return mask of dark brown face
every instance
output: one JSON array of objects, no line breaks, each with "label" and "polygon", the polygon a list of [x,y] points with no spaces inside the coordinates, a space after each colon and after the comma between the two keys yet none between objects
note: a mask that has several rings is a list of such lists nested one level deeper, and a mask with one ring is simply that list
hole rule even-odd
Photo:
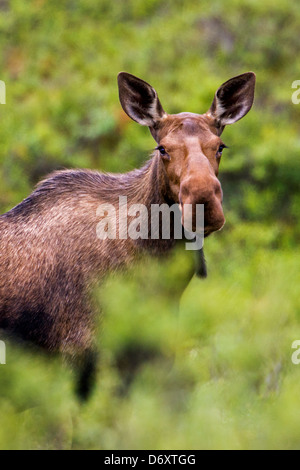
[{"label": "dark brown face", "polygon": [[[218,178],[219,166],[223,149],[225,145],[221,139],[214,131],[210,117],[203,115],[198,115],[190,113],[183,113],[176,115],[168,115],[161,122],[156,134],[159,144],[157,148],[164,162],[174,200],[179,203],[181,209],[187,204],[192,205],[192,230],[197,231],[196,220],[196,204],[204,204],[205,236],[213,232],[222,228],[225,222],[222,206],[223,193]],[[182,221],[184,226],[184,215],[188,213],[183,210]]]},{"label": "dark brown face", "polygon": [[126,73],[120,73],[118,77],[120,101],[125,112],[134,120],[143,125],[148,126],[158,145],[157,150],[160,154],[165,166],[173,199],[178,202],[182,210],[182,223],[186,227],[186,213],[184,209],[188,204],[191,209],[189,215],[193,231],[197,230],[196,221],[196,205],[204,205],[204,232],[206,236],[213,232],[222,228],[225,222],[222,205],[223,194],[218,177],[219,167],[222,151],[225,146],[220,137],[225,126],[233,123],[242,118],[250,109],[254,100],[255,73],[249,72],[230,79],[217,90],[210,108],[206,114],[201,115],[190,113],[182,113],[174,115],[168,115],[163,109],[156,92],[149,84],[138,78]]}]

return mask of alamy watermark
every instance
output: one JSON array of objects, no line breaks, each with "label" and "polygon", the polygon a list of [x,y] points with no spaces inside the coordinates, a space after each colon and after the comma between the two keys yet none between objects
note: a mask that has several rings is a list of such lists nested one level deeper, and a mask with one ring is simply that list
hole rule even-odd
[{"label": "alamy watermark", "polygon": [[118,207],[110,203],[104,203],[98,206],[97,211],[97,215],[100,219],[96,229],[97,237],[102,240],[109,239],[119,239],[124,240],[129,238],[133,240],[143,239],[157,240],[159,239],[168,240],[172,238],[179,240],[185,238],[187,241],[185,245],[187,250],[198,250],[203,247],[204,237],[204,204],[198,204],[194,205],[190,204],[178,205],[177,203],[170,206],[166,204],[153,204],[149,207],[143,204],[134,204],[128,205],[127,196],[119,196],[119,202]]},{"label": "alamy watermark", "polygon": [[298,365],[300,364],[300,340],[295,340],[292,344],[292,349],[296,349],[296,351],[294,351],[291,357],[291,360],[293,364]]},{"label": "alamy watermark", "polygon": [[0,341],[0,365],[6,364],[6,346],[4,341]]},{"label": "alamy watermark", "polygon": [[6,104],[6,87],[5,82],[0,80],[0,104]]},{"label": "alamy watermark", "polygon": [[292,89],[296,89],[296,91],[292,93],[292,98],[291,96],[292,102],[292,103],[297,105],[300,104],[300,80],[295,80],[292,84]]}]

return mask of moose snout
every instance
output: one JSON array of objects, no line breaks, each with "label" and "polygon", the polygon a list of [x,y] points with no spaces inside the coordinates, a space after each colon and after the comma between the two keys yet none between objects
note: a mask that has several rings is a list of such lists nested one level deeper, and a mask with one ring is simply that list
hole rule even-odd
[{"label": "moose snout", "polygon": [[[203,232],[206,237],[213,232],[221,229],[225,223],[225,219],[222,206],[223,194],[220,182],[216,177],[211,177],[208,179],[202,182],[187,180],[181,184],[179,196],[180,206],[182,213],[182,224],[187,230],[195,232]],[[204,213],[204,221],[202,216],[200,215]]]}]

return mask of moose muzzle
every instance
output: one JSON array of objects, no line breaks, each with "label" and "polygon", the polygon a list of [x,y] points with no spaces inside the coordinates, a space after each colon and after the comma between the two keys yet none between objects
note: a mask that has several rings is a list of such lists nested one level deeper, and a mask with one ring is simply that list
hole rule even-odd
[{"label": "moose muzzle", "polygon": [[[221,229],[225,223],[225,219],[222,206],[222,201],[223,195],[221,185],[218,179],[214,175],[210,175],[205,178],[202,177],[200,182],[198,178],[188,178],[181,183],[179,196],[180,206],[182,213],[182,225],[189,231],[200,233],[204,232],[204,236],[207,236],[213,232]],[[201,205],[204,210],[204,227],[203,224],[203,218],[199,217]]]}]

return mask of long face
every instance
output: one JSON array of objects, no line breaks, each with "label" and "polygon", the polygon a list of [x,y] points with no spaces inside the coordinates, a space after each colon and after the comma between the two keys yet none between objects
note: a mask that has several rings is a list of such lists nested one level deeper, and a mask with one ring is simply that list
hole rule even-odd
[{"label": "long face", "polygon": [[206,114],[181,113],[174,115],[167,114],[163,109],[156,92],[149,84],[127,73],[120,73],[118,77],[120,101],[125,112],[133,119],[141,124],[149,127],[152,134],[157,143],[157,149],[164,164],[173,200],[179,203],[182,213],[182,222],[184,226],[186,214],[184,209],[188,204],[192,209],[191,217],[193,231],[197,230],[196,221],[196,208],[198,204],[204,205],[204,232],[205,236],[223,227],[225,220],[222,205],[223,195],[221,185],[218,179],[219,166],[223,150],[226,146],[221,138],[222,131],[227,124],[231,124],[242,118],[250,109],[253,103],[255,82],[255,75],[250,72],[238,76],[224,83],[217,91],[211,106]]},{"label": "long face", "polygon": [[[181,210],[189,204],[192,208],[192,230],[197,231],[196,204],[204,204],[205,236],[222,228],[225,222],[222,206],[223,193],[218,178],[220,160],[225,145],[218,135],[210,117],[206,115],[200,115],[189,113],[181,113],[176,115],[168,115],[161,122],[156,131],[156,137],[159,143],[157,149],[163,159],[171,190],[174,201],[179,203]],[[182,223],[185,224],[184,217],[186,211],[182,210]]]}]

